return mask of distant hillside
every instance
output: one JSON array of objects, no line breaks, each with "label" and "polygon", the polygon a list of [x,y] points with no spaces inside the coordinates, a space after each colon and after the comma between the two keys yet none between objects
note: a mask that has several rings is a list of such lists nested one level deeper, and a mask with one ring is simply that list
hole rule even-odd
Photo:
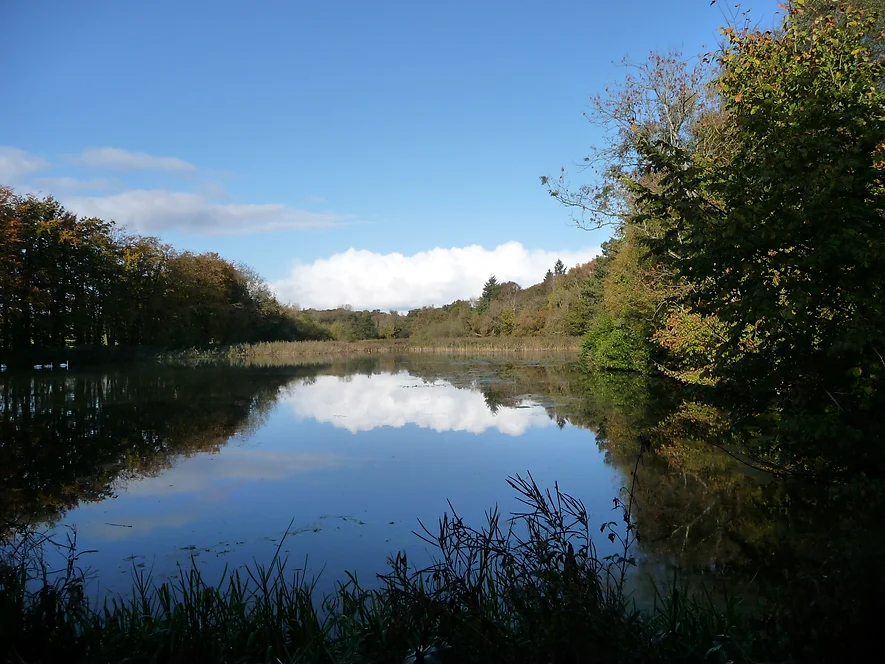
[{"label": "distant hillside", "polygon": [[460,300],[438,307],[424,307],[412,310],[404,315],[394,311],[356,311],[346,306],[330,310],[304,310],[301,315],[314,321],[327,332],[329,337],[339,340],[358,340],[380,338],[412,338],[426,340],[443,338],[513,336],[577,336],[585,333],[593,297],[593,282],[590,278],[596,266],[595,260],[567,269],[559,260],[548,272],[543,281],[525,288],[514,282],[499,283],[493,274],[487,281],[482,293],[470,300]]}]

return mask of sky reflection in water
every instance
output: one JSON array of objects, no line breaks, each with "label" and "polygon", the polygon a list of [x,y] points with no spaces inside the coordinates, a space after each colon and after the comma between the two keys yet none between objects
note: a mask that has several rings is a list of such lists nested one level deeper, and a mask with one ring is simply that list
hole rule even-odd
[{"label": "sky reflection in water", "polygon": [[60,525],[77,526],[79,549],[97,550],[82,560],[95,571],[103,591],[124,591],[130,587],[133,566],[163,581],[193,556],[210,581],[227,565],[234,566],[252,561],[269,562],[290,520],[293,527],[281,550],[295,567],[302,567],[306,557],[310,574],[322,573],[320,588],[327,592],[349,569],[368,582],[384,568],[387,555],[404,548],[415,561],[427,559],[427,548],[413,533],[420,519],[431,526],[448,509],[447,500],[464,516],[478,525],[487,509],[497,503],[507,512],[517,506],[505,478],[530,471],[542,486],[555,482],[587,503],[593,523],[612,519],[612,500],[623,483],[622,475],[605,463],[591,431],[566,424],[560,429],[547,406],[528,396],[516,398],[509,405],[491,406],[475,383],[454,385],[446,380],[426,380],[403,371],[370,375],[294,377],[280,387],[277,401],[260,421],[213,453],[203,452],[172,459],[171,466],[155,475],[116,482],[113,498],[81,504],[66,514]]}]

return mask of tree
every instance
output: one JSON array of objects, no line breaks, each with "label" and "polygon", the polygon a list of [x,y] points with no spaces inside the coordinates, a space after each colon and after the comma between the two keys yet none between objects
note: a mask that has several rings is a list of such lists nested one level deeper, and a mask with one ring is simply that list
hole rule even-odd
[{"label": "tree", "polygon": [[513,334],[515,327],[515,313],[512,306],[506,306],[501,311],[499,315],[500,325],[500,334],[503,336],[509,336]]},{"label": "tree", "polygon": [[615,230],[588,288],[583,306],[589,319],[583,325],[569,324],[569,328],[589,330],[584,346],[587,359],[598,367],[646,371],[649,361],[662,353],[654,342],[653,333],[669,319],[670,301],[683,288],[673,269],[648,247],[647,240],[662,237],[670,223],[665,217],[651,218],[643,215],[635,187],[638,183],[656,187],[655,177],[645,166],[644,145],[662,143],[677,146],[688,154],[713,154],[725,150],[728,144],[719,138],[721,120],[708,84],[710,74],[703,62],[691,63],[674,52],[665,54],[653,53],[645,63],[627,63],[627,73],[621,83],[594,99],[593,112],[586,117],[605,130],[606,142],[584,159],[594,178],[589,183],[576,188],[569,186],[564,169],[559,178],[545,177],[541,179],[549,194],[570,210],[578,227],[589,230],[610,226]]},{"label": "tree", "polygon": [[566,274],[565,264],[558,258],[554,266],[554,276],[562,276]]},{"label": "tree", "polygon": [[648,245],[672,265],[689,287],[682,302],[697,315],[715,315],[721,323],[721,341],[711,373],[727,391],[740,396],[748,417],[773,409],[790,415],[796,440],[831,457],[842,451],[840,462],[853,466],[866,463],[883,448],[870,442],[882,438],[879,413],[885,412],[881,387],[885,350],[885,103],[882,59],[873,57],[873,18],[846,8],[838,21],[827,15],[808,17],[796,2],[779,33],[726,30],[727,44],[718,58],[720,73],[716,83],[727,118],[726,132],[735,149],[729,159],[713,159],[658,140],[642,144],[643,159],[656,186],[636,181],[634,189],[643,209],[642,222],[665,221],[666,232]]},{"label": "tree", "polygon": [[248,267],[231,263],[215,254],[178,253],[154,238],[122,235],[110,221],[75,216],[52,197],[18,196],[10,189],[0,187],[0,349],[4,352],[71,345],[118,345],[183,346],[323,337],[328,333],[300,314],[281,305],[263,280]]},{"label": "tree", "polygon": [[501,290],[502,286],[498,281],[495,275],[491,275],[485,283],[478,304],[478,309],[481,313],[487,310],[491,302],[496,299]]},{"label": "tree", "polygon": [[573,220],[579,228],[591,230],[609,226],[617,228],[630,221],[634,214],[634,197],[628,184],[644,176],[642,146],[660,141],[692,151],[707,152],[721,148],[721,140],[709,127],[715,125],[714,100],[709,88],[709,70],[703,61],[696,60],[692,63],[677,52],[652,53],[646,61],[637,63],[625,59],[626,75],[618,85],[593,98],[591,111],[584,116],[604,131],[607,140],[584,158],[585,171],[590,171],[591,181],[576,188],[570,185],[564,167],[558,177],[542,176],[541,181],[550,195],[571,211]]},{"label": "tree", "polygon": [[480,299],[487,303],[494,299],[500,290],[500,285],[495,275],[491,275],[485,283],[483,289],[482,294]]},{"label": "tree", "polygon": [[794,8],[802,10],[793,12],[793,18],[799,26],[805,29],[809,28],[814,20],[822,17],[838,22],[846,20],[845,7],[850,6],[863,12],[868,20],[866,38],[871,55],[875,57],[881,57],[885,51],[885,42],[880,38],[885,28],[885,0],[837,0],[793,0]]},{"label": "tree", "polygon": [[349,320],[349,325],[353,339],[360,340],[374,339],[378,338],[378,328],[370,313],[366,312],[353,312]]}]

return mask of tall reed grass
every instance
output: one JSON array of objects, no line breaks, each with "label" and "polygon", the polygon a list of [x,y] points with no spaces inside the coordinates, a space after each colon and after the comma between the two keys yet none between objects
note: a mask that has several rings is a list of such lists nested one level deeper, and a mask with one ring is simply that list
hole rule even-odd
[{"label": "tall reed grass", "polygon": [[166,352],[160,355],[161,360],[175,362],[225,359],[230,360],[294,360],[331,357],[352,357],[383,354],[398,355],[413,353],[428,353],[474,355],[501,353],[565,353],[577,355],[581,347],[581,338],[567,337],[496,337],[492,338],[463,338],[428,340],[401,339],[397,340],[331,341],[267,342],[236,345],[214,349],[193,349]]},{"label": "tall reed grass", "polygon": [[351,576],[326,598],[317,598],[313,582],[289,566],[279,547],[271,562],[226,571],[217,582],[209,584],[195,567],[181,569],[177,580],[156,585],[149,575],[135,573],[133,594],[90,607],[73,543],[60,574],[53,576],[40,552],[48,542],[24,538],[6,544],[0,566],[0,654],[5,662],[324,662],[480,662],[484,663],[673,662],[749,662],[747,625],[734,603],[691,599],[676,585],[658,596],[651,608],[638,609],[625,590],[635,532],[626,503],[621,521],[602,524],[600,532],[621,545],[621,553],[600,559],[592,538],[597,529],[581,502],[555,488],[544,491],[529,477],[509,480],[524,509],[507,517],[492,508],[483,527],[470,527],[453,509],[433,527],[422,527],[417,534],[436,551],[435,563],[416,570],[402,553],[390,559],[389,569],[378,577],[381,585],[369,590]]},{"label": "tall reed grass", "polygon": [[579,351],[581,339],[566,337],[530,337],[526,338],[496,337],[492,338],[462,338],[431,340],[373,340],[346,342],[332,341],[272,342],[235,346],[228,349],[228,355],[236,357],[292,357],[326,355],[364,355],[382,353],[435,353],[520,352]]}]

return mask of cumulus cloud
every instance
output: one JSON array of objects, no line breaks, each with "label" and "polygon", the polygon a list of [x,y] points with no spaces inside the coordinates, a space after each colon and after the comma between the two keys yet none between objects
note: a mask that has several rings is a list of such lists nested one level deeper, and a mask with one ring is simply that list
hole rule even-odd
[{"label": "cumulus cloud", "polygon": [[548,427],[553,424],[543,407],[526,399],[517,407],[500,407],[493,414],[479,390],[458,388],[443,380],[428,383],[402,372],[401,374],[355,375],[345,381],[333,376],[319,376],[311,383],[302,384],[290,389],[282,395],[281,402],[288,403],[298,418],[308,418],[356,433],[386,426],[397,428],[412,424],[439,432],[460,431],[478,434],[490,429],[512,436],[522,436],[528,429]]},{"label": "cumulus cloud", "polygon": [[459,248],[437,248],[407,256],[397,253],[383,254],[354,249],[306,264],[296,264],[288,277],[272,284],[278,296],[286,301],[313,308],[332,308],[346,302],[356,308],[404,310],[427,305],[439,305],[480,295],[485,280],[493,273],[500,282],[514,281],[526,287],[541,280],[558,258],[570,267],[590,260],[599,253],[598,247],[559,252],[527,248],[518,242],[508,242],[490,250],[478,245]]},{"label": "cumulus cloud", "polygon": [[255,204],[215,203],[202,194],[164,190],[133,190],[102,197],[73,197],[65,199],[64,203],[70,210],[85,216],[94,216],[124,224],[134,231],[142,233],[155,233],[172,228],[198,234],[236,234],[286,229],[311,229],[331,227],[339,223],[342,218],[329,214],[315,213],[291,208],[282,204]]},{"label": "cumulus cloud", "polygon": [[33,172],[47,168],[50,165],[44,159],[30,154],[18,148],[0,146],[0,184],[15,184],[20,178]]},{"label": "cumulus cloud", "polygon": [[130,151],[124,149],[111,147],[86,148],[73,159],[75,163],[94,168],[99,168],[113,170],[157,170],[181,172],[196,170],[194,165],[176,157],[154,156],[144,152]]}]

